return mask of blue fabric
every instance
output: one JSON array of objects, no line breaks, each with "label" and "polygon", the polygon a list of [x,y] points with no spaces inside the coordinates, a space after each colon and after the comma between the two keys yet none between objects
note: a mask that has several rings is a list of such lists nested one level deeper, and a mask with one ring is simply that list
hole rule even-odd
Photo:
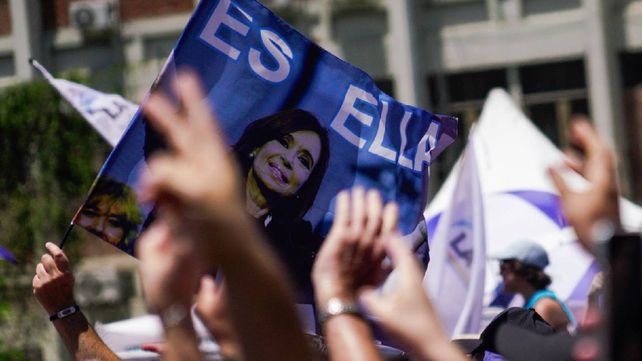
[{"label": "blue fabric", "polygon": [[16,263],[16,260],[13,254],[8,250],[0,246],[0,259],[3,259],[11,263]]},{"label": "blue fabric", "polygon": [[557,224],[560,229],[562,229],[569,226],[569,225],[563,213],[560,203],[560,199],[558,195],[548,192],[529,190],[523,190],[519,191],[506,192],[527,202],[535,207]]},{"label": "blue fabric", "polygon": [[486,361],[506,361],[506,359],[502,356],[498,354],[489,351],[485,351],[483,360]]},{"label": "blue fabric", "polygon": [[558,299],[554,292],[549,290],[545,289],[543,290],[539,290],[534,293],[524,306],[525,309],[534,308],[535,304],[540,300],[544,298],[549,298],[554,300],[560,305],[567,316],[569,320],[571,325],[575,325],[576,321],[573,315],[566,305],[562,301]]},{"label": "blue fabric", "polygon": [[[313,114],[328,132],[330,153],[329,164],[313,204],[299,224],[311,224],[311,229],[323,235],[331,224],[334,198],[338,191],[356,185],[379,189],[386,201],[397,201],[401,216],[400,229],[407,234],[420,222],[427,197],[428,166],[457,136],[457,119],[436,114],[398,102],[377,88],[374,81],[365,73],[318,47],[255,0],[201,0],[154,86],[173,98],[170,84],[178,69],[188,67],[194,70],[201,78],[209,103],[216,112],[221,128],[232,145],[236,143],[248,125],[256,120],[287,109],[299,108]],[[125,184],[127,188],[120,197],[120,203],[132,194],[150,151],[163,146],[162,140],[154,139],[154,132],[147,127],[143,114],[135,116],[126,133],[109,157],[99,175],[99,179],[108,179]],[[134,235],[124,240],[110,241],[126,252],[133,254],[136,236],[149,221],[150,209],[140,206],[140,219],[136,219]],[[102,233],[82,223],[79,216],[73,221],[105,239]],[[93,187],[87,200],[99,191]]]}]

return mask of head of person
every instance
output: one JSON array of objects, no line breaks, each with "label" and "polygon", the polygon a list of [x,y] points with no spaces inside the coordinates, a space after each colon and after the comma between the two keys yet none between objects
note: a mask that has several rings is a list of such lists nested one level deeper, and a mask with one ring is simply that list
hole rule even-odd
[{"label": "head of person", "polygon": [[244,176],[252,177],[267,202],[270,213],[275,216],[283,216],[291,218],[301,218],[313,204],[326,170],[329,157],[329,143],[327,131],[311,113],[300,109],[293,109],[280,112],[255,121],[248,125],[233,149],[240,163]]},{"label": "head of person", "polygon": [[513,293],[517,293],[526,287],[531,287],[537,290],[546,289],[551,283],[551,278],[544,272],[544,268],[549,265],[549,259],[546,250],[540,245],[534,242],[525,240],[515,242],[493,257],[500,261],[500,274],[503,279],[505,291]]},{"label": "head of person", "polygon": [[127,243],[128,240],[135,235],[142,218],[140,211],[132,191],[127,185],[107,177],[100,177],[92,189],[91,193],[89,198],[76,217],[74,223],[79,225],[106,241],[114,245],[119,245],[123,242]]}]

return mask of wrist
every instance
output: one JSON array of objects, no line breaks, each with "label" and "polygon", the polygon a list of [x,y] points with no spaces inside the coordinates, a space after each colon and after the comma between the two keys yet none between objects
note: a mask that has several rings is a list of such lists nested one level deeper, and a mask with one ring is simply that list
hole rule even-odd
[{"label": "wrist", "polygon": [[347,303],[355,303],[357,299],[356,295],[354,295],[348,292],[327,292],[323,293],[318,293],[315,295],[316,303],[317,307],[321,310],[323,310],[327,308],[330,301],[335,299]]},{"label": "wrist", "polygon": [[58,309],[57,311],[51,312],[49,314],[49,320],[52,322],[65,319],[74,315],[80,313],[80,309],[78,305],[74,304],[72,304],[72,305]]},{"label": "wrist", "polygon": [[160,318],[164,328],[166,329],[190,327],[192,326],[191,313],[190,308],[178,303],[170,305],[159,310],[157,313]]},{"label": "wrist", "polygon": [[332,297],[322,306],[320,306],[318,313],[318,319],[321,324],[325,324],[332,319],[346,316],[350,316],[365,320],[361,311],[360,306],[356,303],[354,299],[347,299],[336,297]]},{"label": "wrist", "polygon": [[36,295],[38,300],[42,306],[45,311],[50,315],[70,306],[77,305],[73,297],[65,298],[61,301],[57,302],[45,302]]}]

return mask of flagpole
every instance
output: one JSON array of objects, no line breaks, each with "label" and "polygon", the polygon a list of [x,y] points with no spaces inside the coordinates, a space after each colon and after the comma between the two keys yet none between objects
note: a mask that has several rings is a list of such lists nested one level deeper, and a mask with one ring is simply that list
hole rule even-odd
[{"label": "flagpole", "polygon": [[65,242],[69,236],[74,226],[74,223],[70,223],[68,227],[63,236],[59,246],[60,249],[63,249]]}]

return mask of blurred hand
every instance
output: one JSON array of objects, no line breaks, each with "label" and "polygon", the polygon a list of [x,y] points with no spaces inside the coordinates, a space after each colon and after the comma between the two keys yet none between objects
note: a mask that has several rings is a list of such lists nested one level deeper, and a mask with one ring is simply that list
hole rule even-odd
[{"label": "blurred hand", "polygon": [[336,297],[348,301],[356,301],[356,292],[359,287],[376,284],[382,281],[388,273],[383,264],[384,256],[383,239],[396,230],[397,225],[398,211],[396,205],[388,204],[384,209],[380,194],[373,190],[367,192],[362,188],[357,187],[351,193],[344,191],[337,195],[334,221],[331,229],[315,261],[312,275],[317,303],[322,308],[326,306],[329,299]]},{"label": "blurred hand", "polygon": [[391,259],[395,270],[393,274],[394,279],[392,284],[382,290],[377,290],[373,287],[365,287],[360,290],[360,301],[390,335],[408,349],[415,349],[429,342],[433,344],[440,340],[447,340],[442,330],[440,323],[433,310],[423,285],[423,273],[415,256],[399,237],[393,237],[385,245],[386,252]]},{"label": "blurred hand", "polygon": [[241,355],[238,340],[235,332],[228,312],[226,291],[224,282],[218,286],[213,277],[209,275],[205,275],[201,278],[200,287],[197,295],[195,311],[215,340],[221,349],[221,353],[227,357],[236,360],[241,360]]},{"label": "blurred hand", "polygon": [[[180,111],[164,96],[158,93],[151,95],[144,109],[150,123],[167,140],[169,151],[153,156],[148,163],[148,171],[142,175],[140,187],[140,196],[143,202],[155,202],[161,215],[170,221],[173,227],[179,227],[194,239],[211,238],[211,231],[218,227],[226,225],[229,218],[244,214],[241,201],[240,178],[227,146],[216,126],[212,111],[204,100],[206,98],[195,75],[188,72],[178,73],[174,86],[183,107]],[[205,247],[212,242],[202,242]]]},{"label": "blurred hand", "polygon": [[160,315],[173,308],[184,311],[185,317],[189,318],[192,301],[197,289],[199,280],[204,271],[205,267],[196,253],[196,249],[192,242],[188,242],[172,234],[170,227],[158,218],[143,234],[137,243],[136,253],[140,261],[139,272],[146,302],[150,311]]},{"label": "blurred hand", "polygon": [[54,313],[71,306],[75,304],[73,290],[75,280],[67,256],[58,246],[48,241],[45,245],[47,252],[41,257],[41,261],[36,267],[36,273],[32,282],[33,292],[35,296],[44,309],[50,314]]},{"label": "blurred hand", "polygon": [[581,117],[574,120],[570,127],[570,141],[581,149],[587,155],[584,161],[570,154],[566,164],[585,178],[589,184],[588,189],[578,192],[571,190],[562,178],[558,169],[550,168],[549,173],[560,195],[563,210],[567,219],[577,234],[579,240],[586,249],[591,250],[593,243],[601,238],[601,234],[620,229],[619,203],[614,152],[604,143],[591,123],[585,118]]}]

